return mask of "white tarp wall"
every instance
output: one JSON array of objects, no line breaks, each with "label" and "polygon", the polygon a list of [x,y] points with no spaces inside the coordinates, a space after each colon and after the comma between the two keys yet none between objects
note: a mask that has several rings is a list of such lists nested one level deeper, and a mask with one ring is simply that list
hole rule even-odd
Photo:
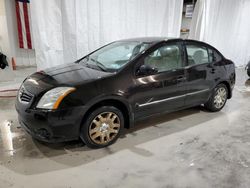
[{"label": "white tarp wall", "polygon": [[220,51],[222,52],[225,57],[230,59],[235,62],[236,66],[240,66],[246,64],[250,59],[250,49],[249,45],[250,41],[250,1],[248,0],[198,0],[195,8],[191,25],[190,33],[189,38],[204,41],[216,47]]},{"label": "white tarp wall", "polygon": [[85,55],[91,51],[105,44],[119,39],[135,37],[154,36],[179,37],[180,31],[183,0],[39,0],[31,0],[31,7],[32,26],[36,55],[36,60],[39,70],[59,64],[71,62]]},{"label": "white tarp wall", "polygon": [[[12,57],[11,49],[10,44],[10,39],[8,31],[8,25],[7,16],[6,5],[4,0],[0,0],[0,52],[4,53],[8,58],[7,59],[9,63],[9,57]],[[11,66],[7,67],[4,70],[0,69],[0,82],[9,81],[15,80],[14,79],[14,74],[11,68]]]}]

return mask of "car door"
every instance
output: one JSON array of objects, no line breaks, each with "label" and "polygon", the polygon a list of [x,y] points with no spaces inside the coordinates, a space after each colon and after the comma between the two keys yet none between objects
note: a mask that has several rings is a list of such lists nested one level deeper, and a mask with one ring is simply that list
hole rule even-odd
[{"label": "car door", "polygon": [[213,88],[214,84],[214,79],[216,71],[216,70],[211,64],[207,46],[204,45],[196,42],[187,42],[189,41],[185,42],[187,63],[186,68],[186,75],[187,81],[186,79],[187,89],[187,95],[185,103],[185,105],[190,106],[198,105],[203,103],[207,101],[209,97],[211,89]]},{"label": "car door", "polygon": [[[186,81],[184,68],[183,61],[183,51],[181,42],[171,42],[173,43],[164,42],[164,43],[152,49],[141,58],[135,68],[136,75],[135,82],[136,91],[134,96],[135,114],[135,119],[140,118],[151,115],[168,111],[172,111],[177,109],[183,107],[185,98],[186,91],[186,87],[185,83]],[[140,68],[143,65],[157,71],[151,71],[153,72],[145,75],[140,74]]]}]

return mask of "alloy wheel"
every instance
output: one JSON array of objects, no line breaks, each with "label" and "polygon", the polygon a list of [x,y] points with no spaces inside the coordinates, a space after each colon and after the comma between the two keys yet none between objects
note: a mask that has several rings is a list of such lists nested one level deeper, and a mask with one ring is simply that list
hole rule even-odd
[{"label": "alloy wheel", "polygon": [[119,132],[121,126],[119,117],[113,112],[104,112],[99,114],[92,120],[92,121],[89,128],[89,134],[90,138],[94,143],[103,145],[108,143],[115,139],[117,135]]},{"label": "alloy wheel", "polygon": [[218,109],[222,108],[224,105],[226,101],[227,97],[227,92],[225,88],[224,87],[220,87],[216,92],[215,96],[214,97],[214,106]]}]

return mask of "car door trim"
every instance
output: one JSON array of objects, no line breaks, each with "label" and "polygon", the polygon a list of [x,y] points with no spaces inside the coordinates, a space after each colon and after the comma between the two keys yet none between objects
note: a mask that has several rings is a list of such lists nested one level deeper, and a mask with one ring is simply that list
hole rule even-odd
[{"label": "car door trim", "polygon": [[173,97],[165,98],[167,99],[158,100],[150,102],[144,103],[145,104],[140,104],[137,106],[141,107],[150,105],[164,102],[168,101],[173,100],[184,97],[189,96],[195,95],[201,93],[209,91],[209,89],[204,89],[199,91],[198,91],[185,94],[186,95],[181,95]]},{"label": "car door trim", "polygon": [[189,96],[201,93],[209,91],[209,89],[204,89],[199,91],[188,93],[187,92],[186,96]]}]

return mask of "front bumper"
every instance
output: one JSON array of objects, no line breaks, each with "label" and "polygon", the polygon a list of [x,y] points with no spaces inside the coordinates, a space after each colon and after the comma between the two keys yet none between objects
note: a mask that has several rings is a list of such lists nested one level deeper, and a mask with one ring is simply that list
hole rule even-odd
[{"label": "front bumper", "polygon": [[18,119],[21,126],[33,137],[41,141],[53,143],[58,142],[62,142],[66,141],[75,140],[79,138],[81,122],[84,115],[86,111],[86,107],[74,107],[69,109],[57,110],[53,111],[37,110],[26,109],[28,110],[21,109],[16,103],[16,109],[18,113]]}]

